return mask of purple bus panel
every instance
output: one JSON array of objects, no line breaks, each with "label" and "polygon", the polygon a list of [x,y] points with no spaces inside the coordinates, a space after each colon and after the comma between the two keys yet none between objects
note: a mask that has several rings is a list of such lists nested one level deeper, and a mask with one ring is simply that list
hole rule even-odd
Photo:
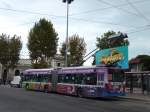
[{"label": "purple bus panel", "polygon": [[65,69],[60,69],[59,71],[58,69],[58,74],[74,74],[87,73],[95,73],[96,72],[95,69],[67,69],[63,70]]}]

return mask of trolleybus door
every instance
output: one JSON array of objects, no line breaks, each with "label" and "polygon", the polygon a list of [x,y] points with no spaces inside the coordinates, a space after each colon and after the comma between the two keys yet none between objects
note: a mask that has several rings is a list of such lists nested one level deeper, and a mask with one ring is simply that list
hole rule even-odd
[{"label": "trolleybus door", "polygon": [[56,92],[57,85],[58,81],[58,76],[57,71],[52,71],[52,92]]},{"label": "trolleybus door", "polygon": [[97,75],[97,85],[98,85],[103,88],[105,84],[105,73],[103,72],[98,72]]}]

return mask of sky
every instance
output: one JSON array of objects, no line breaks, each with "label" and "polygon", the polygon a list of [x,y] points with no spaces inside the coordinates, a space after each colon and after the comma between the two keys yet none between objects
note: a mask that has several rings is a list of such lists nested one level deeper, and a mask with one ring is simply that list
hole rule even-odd
[{"label": "sky", "polygon": [[[129,42],[130,42],[129,49],[129,59],[133,58],[140,54],[145,54],[150,55],[150,15],[149,10],[150,12],[150,0],[93,0],[74,0],[69,6],[69,35],[70,36],[74,35],[72,34],[77,34],[85,40],[86,44],[87,54],[91,51],[96,48],[96,37],[100,37],[104,33],[108,31],[112,31],[112,30],[116,32],[120,31],[124,33],[127,33]],[[23,43],[23,47],[21,53],[21,57],[23,58],[27,57],[28,53],[27,45],[27,40],[28,34],[31,28],[33,28],[35,22],[38,22],[40,18],[45,18],[53,23],[55,29],[58,34],[59,40],[59,49],[61,45],[65,40],[66,36],[66,4],[61,2],[62,0],[7,0],[0,0],[0,34],[4,33],[11,36],[15,35],[20,36]],[[90,65],[93,59],[91,58],[83,65]]]}]

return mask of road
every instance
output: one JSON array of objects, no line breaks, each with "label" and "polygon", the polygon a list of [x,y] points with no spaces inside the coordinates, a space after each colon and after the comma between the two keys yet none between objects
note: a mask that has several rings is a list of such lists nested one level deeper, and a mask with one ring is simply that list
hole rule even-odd
[{"label": "road", "polygon": [[120,99],[118,100],[114,100],[96,99],[92,99],[82,98],[70,96],[62,95],[51,93],[50,94],[46,93],[30,91],[27,91],[23,89],[19,88],[12,88],[8,87],[0,86],[0,112],[150,112],[150,102],[139,101],[129,100]]}]

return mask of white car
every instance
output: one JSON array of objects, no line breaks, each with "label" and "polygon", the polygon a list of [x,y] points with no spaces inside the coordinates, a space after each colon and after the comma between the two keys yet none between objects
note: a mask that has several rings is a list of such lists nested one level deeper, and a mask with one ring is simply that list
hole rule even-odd
[{"label": "white car", "polygon": [[21,77],[19,76],[14,76],[13,79],[10,84],[11,84],[11,87],[18,87],[19,88],[20,87]]}]

